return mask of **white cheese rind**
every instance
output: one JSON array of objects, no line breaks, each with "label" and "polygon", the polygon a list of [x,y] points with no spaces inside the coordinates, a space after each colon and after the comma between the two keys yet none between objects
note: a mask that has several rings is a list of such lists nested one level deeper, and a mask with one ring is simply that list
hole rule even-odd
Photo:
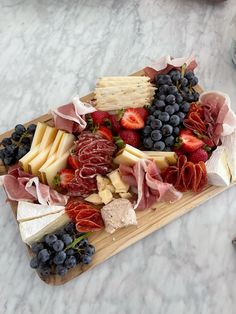
[{"label": "white cheese rind", "polygon": [[230,184],[231,175],[230,172],[227,161],[227,157],[226,150],[224,146],[219,146],[212,154],[210,158],[206,163],[206,168],[207,172],[208,180],[209,183],[216,186],[226,186]]},{"label": "white cheese rind", "polygon": [[54,206],[38,204],[31,203],[23,201],[19,201],[18,203],[17,212],[17,221],[21,222],[38,218],[52,214],[54,214],[64,210],[66,208],[63,206]]}]

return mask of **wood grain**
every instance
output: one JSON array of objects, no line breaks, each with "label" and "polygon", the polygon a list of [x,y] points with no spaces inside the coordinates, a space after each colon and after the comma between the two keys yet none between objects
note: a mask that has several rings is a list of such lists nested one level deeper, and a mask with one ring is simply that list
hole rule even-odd
[{"label": "wood grain", "polygon": [[[220,193],[236,184],[236,181],[227,187],[221,187],[209,186],[200,193],[185,192],[181,200],[173,204],[163,203],[159,203],[151,209],[143,211],[137,212],[138,227],[134,226],[118,230],[112,236],[104,231],[94,233],[90,238],[91,243],[97,248],[92,263],[88,266],[79,266],[69,271],[67,275],[63,277],[57,276],[57,275],[46,278],[41,278],[45,283],[53,285],[60,285],[69,281],[106,260],[112,256],[125,249],[139,240],[147,236],[181,216]],[[39,121],[52,124],[52,118],[51,114],[46,114],[25,124],[26,126],[32,123],[36,123]],[[94,98],[94,94],[91,93],[80,99],[83,101],[88,102]],[[9,202],[15,217],[16,217],[17,202]],[[0,135],[0,141],[5,137],[9,137],[13,130],[11,130]],[[0,165],[0,173],[6,173],[7,169],[2,165]],[[144,75],[144,71],[142,70],[131,75]],[[195,89],[200,93],[202,92],[202,88],[199,86]],[[32,255],[28,246],[26,246],[29,255]]]}]

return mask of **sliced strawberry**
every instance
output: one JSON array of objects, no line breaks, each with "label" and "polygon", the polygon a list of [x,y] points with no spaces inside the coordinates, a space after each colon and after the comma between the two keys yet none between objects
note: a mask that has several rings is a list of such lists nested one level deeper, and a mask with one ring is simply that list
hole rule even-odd
[{"label": "sliced strawberry", "polygon": [[182,130],[179,137],[181,146],[181,150],[182,150],[185,152],[193,152],[195,151],[204,145],[204,142],[193,135],[191,131],[187,130]]},{"label": "sliced strawberry", "polygon": [[92,119],[94,124],[97,125],[102,125],[106,122],[104,121],[110,117],[110,116],[108,112],[104,111],[96,111],[92,113],[91,112],[91,117]]},{"label": "sliced strawberry", "polygon": [[72,168],[76,170],[77,169],[80,167],[80,164],[78,160],[78,156],[71,154],[70,154],[67,161],[69,166]]},{"label": "sliced strawberry", "polygon": [[141,108],[135,108],[136,112],[138,112],[143,119],[145,121],[147,118],[149,114],[147,109],[143,107],[139,107]]},{"label": "sliced strawberry", "polygon": [[113,141],[113,137],[112,133],[110,129],[104,126],[100,126],[96,132],[103,137],[111,141]]},{"label": "sliced strawberry", "polygon": [[121,124],[124,128],[129,129],[140,129],[144,127],[144,120],[140,114],[135,108],[129,108],[124,111],[124,114],[120,121]]},{"label": "sliced strawberry", "polygon": [[74,177],[74,170],[72,169],[62,169],[59,174],[60,178],[59,177],[60,181],[60,186],[63,188],[67,188],[68,183],[71,182]]},{"label": "sliced strawberry", "polygon": [[141,143],[140,140],[140,136],[138,132],[134,130],[121,130],[119,133],[120,138],[125,142],[125,143],[137,148],[138,147],[139,147]]},{"label": "sliced strawberry", "polygon": [[111,128],[114,132],[114,133],[118,134],[122,127],[121,128],[120,120],[118,115],[110,115],[109,119],[111,127]]},{"label": "sliced strawberry", "polygon": [[207,161],[209,157],[208,158],[208,153],[202,148],[200,148],[195,151],[189,154],[188,160],[194,163],[195,164],[196,164],[201,161],[205,162]]}]

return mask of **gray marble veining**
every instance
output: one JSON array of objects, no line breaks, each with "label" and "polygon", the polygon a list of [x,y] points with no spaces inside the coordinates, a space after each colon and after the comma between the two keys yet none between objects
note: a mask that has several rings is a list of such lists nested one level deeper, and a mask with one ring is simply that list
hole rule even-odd
[{"label": "gray marble veining", "polygon": [[[82,96],[93,89],[97,77],[104,75],[126,75],[152,63],[157,58],[163,55],[183,56],[195,52],[199,65],[197,72],[204,89],[219,89],[229,94],[232,100],[232,105],[236,111],[236,72],[230,58],[230,42],[229,33],[230,23],[236,15],[236,0],[230,0],[217,4],[201,0],[125,0],[118,1],[106,0],[54,0],[50,1],[24,0],[0,0],[0,133],[10,129],[17,123],[27,121],[48,111],[52,108],[70,100],[73,94],[78,93]],[[132,246],[91,271],[63,286],[58,287],[46,286],[29,268],[27,255],[9,206],[5,201],[5,195],[1,189],[0,194],[1,217],[0,222],[0,313],[47,313],[51,314],[70,313],[105,313],[180,314],[184,313],[195,314],[233,314],[236,310],[236,253],[230,241],[236,234],[236,219],[235,188],[232,188],[164,228]]]}]

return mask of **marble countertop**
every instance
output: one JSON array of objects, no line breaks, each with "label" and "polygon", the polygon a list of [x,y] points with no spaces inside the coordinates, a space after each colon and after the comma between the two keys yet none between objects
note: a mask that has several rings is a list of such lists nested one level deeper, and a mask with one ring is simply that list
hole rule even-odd
[{"label": "marble countertop", "polygon": [[[185,56],[194,51],[199,65],[197,72],[202,86],[206,89],[219,89],[229,94],[232,99],[232,105],[236,111],[236,71],[230,59],[230,22],[236,15],[236,0],[230,0],[217,4],[202,0],[125,0],[56,0],[48,1],[26,0],[1,0],[0,5],[0,132],[4,132],[18,123],[25,122],[46,112],[51,108],[70,101],[72,94],[78,93],[82,96],[93,89],[97,77],[104,75],[126,75],[150,64],[162,55]],[[108,260],[99,266],[65,285],[57,287],[45,285],[28,266],[28,258],[9,206],[5,202],[5,196],[1,188],[0,195],[0,206],[1,210],[0,229],[1,244],[0,249],[0,313],[51,313],[82,313],[119,313],[202,314],[235,313],[236,299],[236,251],[230,242],[236,234],[236,211],[234,187],[195,209],[195,210]]]}]

